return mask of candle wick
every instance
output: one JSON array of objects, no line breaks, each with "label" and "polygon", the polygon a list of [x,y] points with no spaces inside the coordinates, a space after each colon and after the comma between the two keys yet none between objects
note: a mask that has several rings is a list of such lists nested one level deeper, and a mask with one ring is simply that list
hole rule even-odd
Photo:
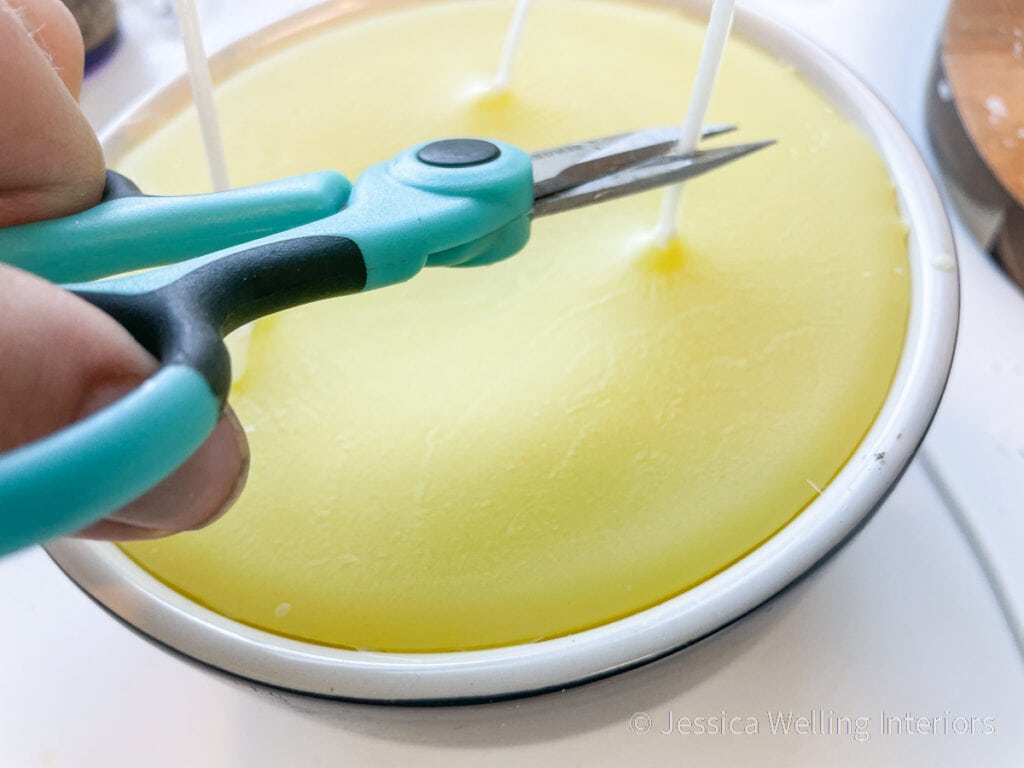
[{"label": "candle wick", "polygon": [[[674,151],[681,154],[694,152],[701,137],[708,107],[734,17],[735,0],[714,0],[690,99],[687,110]],[[683,183],[666,188],[662,203],[660,219],[654,231],[654,240],[659,247],[666,247],[677,235],[678,221],[683,198]]]},{"label": "candle wick", "polygon": [[196,106],[209,174],[214,191],[222,191],[230,187],[225,155],[213,94],[213,87],[208,58],[204,48],[194,0],[175,0],[175,7],[181,29],[193,99]]},{"label": "candle wick", "polygon": [[506,91],[510,84],[513,64],[520,46],[527,13],[533,0],[517,0],[512,18],[505,39],[502,54],[498,71],[489,89],[493,93],[498,93]]}]

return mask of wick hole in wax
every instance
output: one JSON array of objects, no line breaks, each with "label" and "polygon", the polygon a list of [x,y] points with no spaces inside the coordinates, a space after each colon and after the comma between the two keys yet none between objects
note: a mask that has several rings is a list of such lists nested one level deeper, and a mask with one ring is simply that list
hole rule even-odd
[{"label": "wick hole in wax", "polygon": [[677,274],[681,272],[685,263],[686,252],[682,238],[674,234],[664,240],[654,235],[649,235],[636,239],[629,247],[629,255],[632,263],[647,273],[656,276],[668,276]]},{"label": "wick hole in wax", "polygon": [[515,100],[513,93],[510,89],[495,90],[489,85],[476,84],[468,93],[471,109],[489,112],[496,112],[508,109]]},{"label": "wick hole in wax", "polygon": [[472,134],[483,137],[505,137],[526,125],[531,118],[531,112],[528,103],[524,101],[518,87],[496,92],[490,89],[487,82],[481,78],[471,84],[459,94],[459,104],[464,111],[466,129]]}]

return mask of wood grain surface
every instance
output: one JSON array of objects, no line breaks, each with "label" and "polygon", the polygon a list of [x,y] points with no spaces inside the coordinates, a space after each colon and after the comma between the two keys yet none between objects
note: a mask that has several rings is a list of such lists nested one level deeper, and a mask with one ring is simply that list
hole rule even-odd
[{"label": "wood grain surface", "polygon": [[968,134],[985,162],[999,181],[1019,204],[1024,205],[1024,0],[952,0],[942,47],[943,63],[952,94]]}]

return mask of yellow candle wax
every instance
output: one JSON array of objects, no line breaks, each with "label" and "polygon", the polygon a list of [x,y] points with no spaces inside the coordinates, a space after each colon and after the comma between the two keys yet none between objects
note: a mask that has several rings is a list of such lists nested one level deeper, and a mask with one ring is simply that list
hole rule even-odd
[{"label": "yellow candle wax", "polygon": [[[689,184],[680,241],[661,251],[648,245],[662,199],[657,191],[537,221],[526,251],[492,268],[430,270],[402,286],[299,308],[256,323],[231,400],[250,436],[253,470],[237,508],[208,530],[124,546],[132,557],[167,584],[224,615],[273,632],[329,645],[397,651],[434,651],[488,647],[564,635],[636,612],[697,585],[759,545],[799,513],[838,472],[869,428],[890,386],[904,339],[909,298],[905,231],[885,168],[871,145],[785,65],[739,40],[731,41],[708,117],[742,127],[728,141],[777,138],[778,144]],[[452,135],[491,135],[533,150],[576,139],[678,122],[696,66],[704,28],[671,9],[629,3],[552,0],[534,6],[509,90],[499,98],[478,96],[491,80],[512,4],[481,0],[391,7],[312,34],[221,83],[218,101],[233,180],[239,185],[331,167],[352,175],[418,141]],[[116,166],[154,193],[185,193],[204,188],[202,153],[194,113],[185,111],[118,160]]]}]

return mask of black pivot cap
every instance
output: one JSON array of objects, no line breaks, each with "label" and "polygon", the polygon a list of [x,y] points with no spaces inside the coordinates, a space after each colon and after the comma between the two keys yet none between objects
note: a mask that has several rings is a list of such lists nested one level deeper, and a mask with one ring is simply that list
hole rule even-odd
[{"label": "black pivot cap", "polygon": [[494,160],[500,156],[500,149],[492,143],[477,139],[448,139],[431,143],[421,148],[417,154],[417,158],[422,162],[428,165],[442,167],[467,167],[485,164]]}]

